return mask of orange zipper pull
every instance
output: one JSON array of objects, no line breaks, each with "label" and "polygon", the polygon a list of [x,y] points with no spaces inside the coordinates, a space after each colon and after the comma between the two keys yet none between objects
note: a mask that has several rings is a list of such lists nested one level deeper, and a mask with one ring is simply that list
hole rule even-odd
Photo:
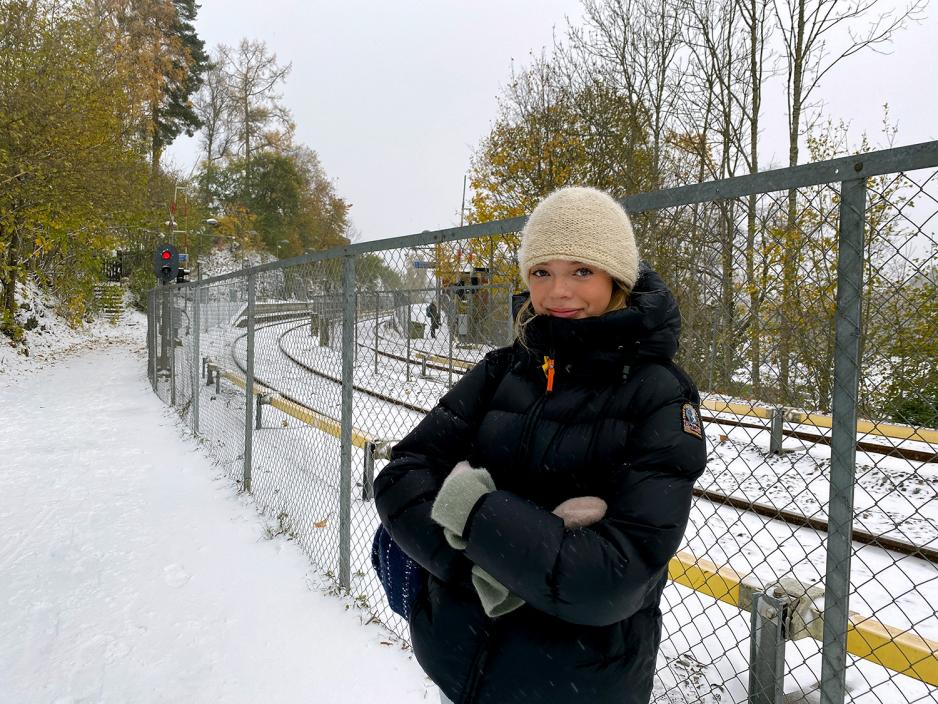
[{"label": "orange zipper pull", "polygon": [[548,393],[552,391],[553,387],[555,370],[555,361],[552,357],[545,356],[542,368],[547,378],[547,385],[546,390]]}]

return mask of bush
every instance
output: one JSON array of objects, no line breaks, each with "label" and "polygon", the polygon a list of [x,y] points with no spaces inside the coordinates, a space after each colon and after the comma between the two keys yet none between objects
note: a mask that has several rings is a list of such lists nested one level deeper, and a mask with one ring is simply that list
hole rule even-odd
[{"label": "bush", "polygon": [[14,316],[8,311],[4,310],[0,316],[0,333],[8,337],[12,343],[17,344],[23,341],[25,334],[23,329],[16,320]]},{"label": "bush", "polygon": [[938,428],[938,394],[931,399],[919,397],[914,397],[898,400],[895,404],[890,415],[893,421],[915,426],[919,426],[931,428]]},{"label": "bush", "polygon": [[157,285],[156,275],[147,267],[143,266],[139,266],[134,268],[128,280],[128,288],[131,294],[133,307],[143,312],[147,312],[147,292]]}]

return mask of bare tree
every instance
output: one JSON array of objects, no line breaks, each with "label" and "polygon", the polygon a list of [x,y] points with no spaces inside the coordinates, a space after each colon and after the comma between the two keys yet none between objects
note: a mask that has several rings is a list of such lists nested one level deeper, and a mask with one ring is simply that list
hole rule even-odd
[{"label": "bare tree", "polygon": [[[745,148],[745,117],[750,105],[750,90],[744,74],[745,39],[736,6],[710,0],[687,0],[686,5],[685,43],[690,55],[685,85],[682,115],[685,122],[683,145],[696,150],[699,163],[698,180],[727,178],[735,176]],[[712,371],[716,390],[727,391],[736,365],[737,311],[735,266],[738,249],[736,225],[737,202],[730,200],[693,208],[692,230],[696,232],[700,250],[708,252],[714,263],[700,274],[705,299],[712,299],[710,329]]]},{"label": "bare tree", "polygon": [[[745,78],[750,96],[749,104],[739,104],[749,128],[748,154],[743,152],[750,174],[759,173],[758,148],[758,138],[761,110],[762,88],[766,64],[770,57],[765,54],[770,28],[768,22],[769,0],[736,0],[738,15],[748,39],[745,56],[749,60]],[[753,395],[757,398],[761,396],[761,374],[762,344],[761,305],[765,295],[765,288],[759,282],[761,277],[757,277],[756,247],[757,227],[756,194],[747,198],[747,218],[746,245],[744,251],[746,274],[746,286],[749,294],[747,322],[750,344],[749,354],[750,374]],[[766,265],[762,262],[763,271]]]},{"label": "bare tree", "polygon": [[674,3],[653,4],[634,0],[584,0],[585,28],[568,27],[571,46],[593,61],[602,78],[625,100],[630,101],[629,110],[631,114],[645,114],[653,171],[656,176],[651,186],[654,190],[664,185],[664,154],[667,133],[672,126],[674,113],[682,98],[683,67],[679,56],[684,22],[682,6]]},{"label": "bare tree", "polygon": [[219,44],[204,77],[204,82],[195,102],[195,111],[202,123],[201,142],[203,154],[203,176],[201,186],[207,200],[211,201],[213,197],[216,163],[230,156],[235,135],[232,129],[232,113],[233,105],[225,71],[225,64],[228,59],[228,49]]},{"label": "bare tree", "polygon": [[[915,0],[900,10],[892,9],[877,13],[882,4],[879,0],[774,0],[774,13],[781,33],[787,76],[789,166],[797,166],[799,159],[799,139],[805,129],[805,110],[811,106],[811,97],[825,76],[843,60],[865,49],[876,49],[892,40],[893,36],[910,21],[918,21],[926,4],[926,0]],[[788,192],[785,240],[783,244],[782,286],[782,325],[779,350],[779,382],[782,402],[793,400],[790,388],[790,359],[795,331],[784,322],[797,320],[796,283],[802,239],[799,231],[796,190]],[[828,41],[834,38],[835,31],[848,36],[841,46],[829,51]]]},{"label": "bare tree", "polygon": [[284,133],[292,133],[293,125],[289,110],[279,102],[282,96],[277,93],[278,86],[284,82],[293,65],[279,66],[275,53],[271,53],[263,41],[242,39],[237,50],[224,49],[227,59],[223,64],[232,103],[233,125],[237,142],[239,156],[244,160],[246,180],[251,180],[251,161],[255,150],[278,142]]}]

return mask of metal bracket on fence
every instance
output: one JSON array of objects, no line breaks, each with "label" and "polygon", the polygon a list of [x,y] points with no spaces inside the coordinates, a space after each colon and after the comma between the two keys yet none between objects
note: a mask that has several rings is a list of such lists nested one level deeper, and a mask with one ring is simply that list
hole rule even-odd
[{"label": "metal bracket on fence", "polygon": [[319,346],[324,347],[330,347],[330,328],[332,321],[329,319],[324,317],[320,319],[318,324],[319,328]]},{"label": "metal bracket on fence", "polygon": [[783,598],[776,598],[763,593],[754,594],[751,613],[749,692],[748,700],[749,704],[783,704],[784,691],[783,686],[784,677],[786,628],[788,601]]},{"label": "metal bracket on fence", "polygon": [[769,455],[781,455],[794,450],[783,448],[784,430],[784,422],[791,419],[792,410],[782,407],[775,407],[771,408],[770,427]]},{"label": "metal bracket on fence", "polygon": [[793,577],[783,577],[771,587],[771,592],[775,598],[784,598],[788,604],[786,628],[786,636],[788,640],[797,640],[808,637],[812,637],[820,640],[823,636],[823,611],[816,605],[818,600],[824,596],[824,588],[818,585],[807,587],[797,579]]},{"label": "metal bracket on fence", "polygon": [[364,459],[362,489],[362,501],[368,501],[374,499],[374,463],[376,459],[390,459],[391,450],[396,442],[391,440],[375,440],[367,442],[364,448]]},{"label": "metal bracket on fence", "polygon": [[262,405],[270,405],[275,399],[279,398],[279,394],[258,394],[256,397],[255,429],[261,429],[262,425]]},{"label": "metal bracket on fence", "polygon": [[775,407],[771,409],[770,432],[769,454],[778,455],[782,454],[783,431],[784,413],[783,409],[779,407]]},{"label": "metal bracket on fence", "polygon": [[209,359],[206,362],[206,386],[211,386],[214,382],[215,388],[215,393],[220,394],[220,388],[221,372],[220,367]]},{"label": "metal bracket on fence", "polygon": [[816,600],[824,596],[824,589],[819,586],[807,587],[794,577],[783,577],[776,583],[752,595],[751,610],[749,704],[782,704],[784,696],[783,690],[785,642],[809,637],[820,638],[823,633],[823,614],[816,604]]},{"label": "metal bracket on fence", "polygon": [[374,479],[374,455],[376,443],[369,441],[364,448],[364,464],[363,469],[362,492],[361,497],[363,501],[368,501],[374,499],[374,491],[373,487]]}]

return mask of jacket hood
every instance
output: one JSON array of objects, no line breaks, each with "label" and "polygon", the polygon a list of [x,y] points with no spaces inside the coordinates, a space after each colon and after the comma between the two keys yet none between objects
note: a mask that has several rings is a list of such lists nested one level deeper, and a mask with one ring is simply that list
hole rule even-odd
[{"label": "jacket hood", "polygon": [[[638,279],[630,294],[629,307],[601,315],[573,320],[544,315],[532,315],[524,328],[524,347],[538,360],[545,355],[555,357],[561,365],[585,361],[616,364],[620,367],[643,358],[673,359],[678,350],[680,330],[680,313],[674,297],[658,274],[642,261]],[[516,313],[529,297],[529,292],[514,297],[513,305]]]}]

